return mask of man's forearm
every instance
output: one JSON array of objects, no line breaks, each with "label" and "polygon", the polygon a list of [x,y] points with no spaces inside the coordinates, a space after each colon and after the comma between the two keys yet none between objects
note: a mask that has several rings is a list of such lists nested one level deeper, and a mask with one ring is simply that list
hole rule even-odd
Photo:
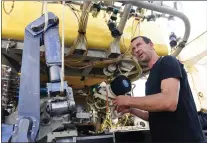
[{"label": "man's forearm", "polygon": [[146,111],[140,110],[135,108],[131,108],[130,113],[146,121],[148,121],[149,115],[150,114]]},{"label": "man's forearm", "polygon": [[149,95],[151,96],[139,97],[132,97],[129,102],[129,106],[132,107],[137,108],[142,110],[151,112],[162,111],[166,111],[171,110],[171,102],[170,100],[172,99],[167,99],[163,97],[165,96],[161,94],[163,93],[157,93],[159,94]]}]

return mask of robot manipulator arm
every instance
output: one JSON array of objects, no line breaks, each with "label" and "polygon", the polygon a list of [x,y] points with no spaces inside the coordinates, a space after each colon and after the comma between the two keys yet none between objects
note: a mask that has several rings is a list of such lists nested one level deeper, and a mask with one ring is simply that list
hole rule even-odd
[{"label": "robot manipulator arm", "polygon": [[[48,12],[48,23],[46,29],[44,29],[45,25],[45,17],[44,15],[37,19],[31,23],[25,28],[24,43],[21,72],[20,83],[19,97],[18,110],[18,117],[15,126],[11,141],[14,142],[35,142],[38,135],[40,125],[40,63],[40,43],[44,44],[46,48],[45,54],[46,56],[46,62],[49,69],[50,77],[50,83],[47,84],[49,97],[51,93],[57,93],[60,89],[60,81],[61,57],[61,51],[59,39],[58,26],[59,22],[57,16],[50,12]],[[48,110],[49,113],[54,114],[60,111],[63,115],[66,111],[75,110],[75,104],[71,87],[70,89],[65,81],[64,86],[66,96],[59,100],[54,99],[55,102],[52,101]],[[59,108],[59,102],[63,103],[64,107]],[[33,72],[28,73],[28,69]],[[21,131],[23,128],[28,130]]]}]

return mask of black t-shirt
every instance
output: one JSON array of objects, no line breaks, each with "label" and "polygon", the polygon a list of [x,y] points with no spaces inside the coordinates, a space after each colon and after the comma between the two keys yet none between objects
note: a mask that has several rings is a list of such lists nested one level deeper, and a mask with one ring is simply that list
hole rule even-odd
[{"label": "black t-shirt", "polygon": [[170,56],[166,56],[158,59],[158,60],[153,66],[150,72],[148,79],[146,83],[146,95],[149,96],[153,94],[161,93],[161,81],[168,78],[176,78],[180,79],[180,87],[179,98],[177,107],[176,111],[172,112],[149,112],[149,121],[151,136],[153,142],[196,142],[203,141],[204,137],[199,120],[195,104],[190,87],[188,81],[186,72],[183,65],[174,57]]}]

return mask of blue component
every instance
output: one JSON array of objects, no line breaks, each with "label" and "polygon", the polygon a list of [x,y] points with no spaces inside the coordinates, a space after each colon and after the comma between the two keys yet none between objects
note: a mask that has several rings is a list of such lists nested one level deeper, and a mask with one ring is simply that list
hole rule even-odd
[{"label": "blue component", "polygon": [[46,57],[46,61],[47,65],[61,65],[62,60],[61,53],[61,48],[59,36],[58,29],[57,25],[56,27],[51,28],[47,30],[47,31],[44,35],[44,44],[46,48],[46,53],[45,51]]},{"label": "blue component", "polygon": [[[61,66],[61,51],[58,28],[58,19],[53,13],[49,12],[48,15],[48,25],[46,31],[44,31],[45,21],[44,15],[30,24],[25,28],[24,47],[23,52],[21,72],[19,92],[18,113],[18,118],[16,121],[16,125],[13,132],[11,142],[35,142],[39,131],[40,117],[40,45],[45,44],[46,50],[46,60],[47,64],[51,69],[51,66]],[[73,97],[72,88],[68,87],[67,82],[64,82],[64,88],[66,91],[68,100],[70,100],[71,111],[75,107],[75,103]],[[47,85],[48,89],[48,93],[53,92],[60,91],[60,82],[56,83],[48,83]],[[42,38],[44,38],[44,44],[43,42]],[[59,72],[58,70],[54,72]]]},{"label": "blue component", "polygon": [[[25,28],[24,47],[23,52],[21,72],[20,83],[19,93],[18,110],[18,118],[16,122],[16,126],[14,128],[14,133],[12,136],[12,142],[35,142],[38,134],[39,129],[40,117],[40,46],[43,35],[44,30],[45,20],[44,15],[30,24]],[[48,15],[48,24],[47,28],[45,32],[45,42],[46,50],[48,58],[47,63],[50,64],[56,64],[61,63],[60,45],[59,41],[58,26],[58,19],[53,13],[49,12]]]},{"label": "blue component", "polygon": [[129,79],[125,76],[124,75],[120,75],[116,77],[110,84],[111,89],[114,94],[118,96],[119,95],[124,95],[129,92],[131,91],[131,83]]},{"label": "blue component", "polygon": [[13,125],[2,124],[1,126],[2,132],[2,138],[1,142],[9,142],[10,137],[12,136],[13,130]]},{"label": "blue component", "polygon": [[[26,31],[28,31],[31,35],[35,37],[36,36],[43,33],[44,31],[44,27],[45,15],[42,16],[30,24],[26,27]],[[48,13],[48,25],[46,30],[54,25],[54,23],[52,23],[53,18],[54,19],[57,19],[58,22],[58,19],[57,18],[53,13],[49,12]],[[42,29],[37,32],[36,32],[31,28],[35,28],[33,27],[42,27],[40,28]]]},{"label": "blue component", "polygon": [[[49,94],[51,92],[55,92],[60,91],[61,83],[59,82],[57,83],[47,83],[48,93]],[[67,83],[65,80],[64,85],[64,89],[67,89]]]},{"label": "blue component", "polygon": [[[40,88],[40,92],[41,96],[42,94],[47,95],[47,88]],[[19,87],[18,86],[16,91],[18,96],[19,94]]]},{"label": "blue component", "polygon": [[[28,138],[29,142],[34,142],[38,133],[39,128],[40,116],[40,41],[41,35],[33,36],[26,29],[25,32],[24,45],[22,61],[21,73],[20,82],[19,98],[18,105],[18,117],[19,119],[16,124],[19,125],[21,121],[22,120],[26,117],[30,118],[30,124],[35,127],[31,129],[33,134],[27,135],[31,137]],[[20,138],[22,137],[19,132],[16,132],[12,137],[12,142],[26,142],[28,141],[24,139],[26,138]],[[15,130],[18,130],[19,127],[15,127]]]}]

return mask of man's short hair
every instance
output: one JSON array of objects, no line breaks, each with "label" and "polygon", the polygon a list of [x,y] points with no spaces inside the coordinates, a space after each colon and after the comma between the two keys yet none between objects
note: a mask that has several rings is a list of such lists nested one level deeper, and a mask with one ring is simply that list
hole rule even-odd
[{"label": "man's short hair", "polygon": [[148,38],[144,36],[136,36],[138,37],[134,37],[131,41],[132,42],[138,38],[142,38],[145,43],[148,44],[153,42]]}]

